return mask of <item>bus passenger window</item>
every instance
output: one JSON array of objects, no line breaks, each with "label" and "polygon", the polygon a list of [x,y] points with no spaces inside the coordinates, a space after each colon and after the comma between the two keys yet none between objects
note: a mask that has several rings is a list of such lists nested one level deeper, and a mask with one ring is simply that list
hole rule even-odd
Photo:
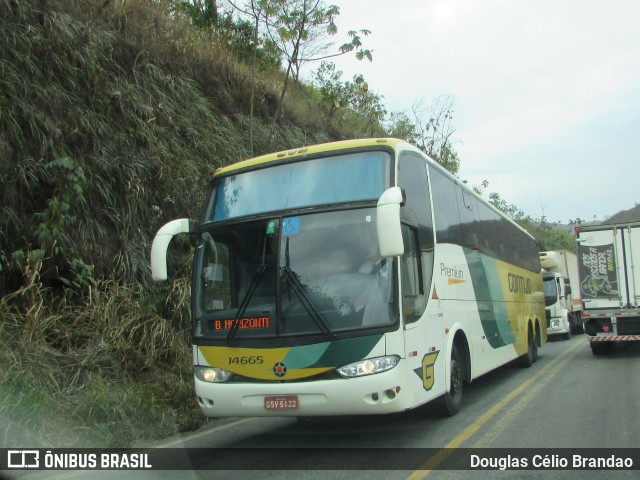
[{"label": "bus passenger window", "polygon": [[405,325],[414,322],[420,318],[426,307],[426,301],[422,271],[422,256],[419,247],[417,230],[411,228],[406,225],[402,225],[402,231],[405,248],[405,252],[402,258],[402,296],[403,314]]}]

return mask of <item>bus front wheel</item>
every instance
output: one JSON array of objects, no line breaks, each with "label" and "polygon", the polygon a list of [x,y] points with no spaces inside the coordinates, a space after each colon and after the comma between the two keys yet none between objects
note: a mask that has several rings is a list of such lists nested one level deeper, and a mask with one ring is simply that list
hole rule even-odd
[{"label": "bus front wheel", "polygon": [[459,351],[458,347],[454,345],[452,350],[450,367],[451,375],[449,390],[439,399],[440,409],[443,415],[448,416],[452,416],[458,413],[462,405],[463,387],[463,383],[465,376],[463,358]]}]

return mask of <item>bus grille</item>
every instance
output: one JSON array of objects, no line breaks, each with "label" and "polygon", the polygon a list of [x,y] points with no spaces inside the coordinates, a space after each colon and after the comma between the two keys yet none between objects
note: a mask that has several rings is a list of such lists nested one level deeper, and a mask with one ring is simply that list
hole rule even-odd
[{"label": "bus grille", "polygon": [[275,378],[271,380],[256,379],[236,374],[232,375],[228,382],[231,383],[284,383],[305,382],[321,380],[325,380],[344,379],[334,369],[311,377],[295,379],[296,380],[279,379]]}]

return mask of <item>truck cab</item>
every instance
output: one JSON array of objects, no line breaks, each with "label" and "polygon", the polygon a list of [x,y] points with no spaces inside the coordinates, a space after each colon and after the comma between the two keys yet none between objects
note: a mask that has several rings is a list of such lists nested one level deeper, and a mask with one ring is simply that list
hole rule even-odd
[{"label": "truck cab", "polygon": [[565,277],[558,273],[554,272],[543,271],[543,281],[548,335],[560,335],[565,339],[569,339],[572,334],[572,323],[569,314],[569,306],[571,303],[571,287]]},{"label": "truck cab", "polygon": [[548,335],[558,335],[568,340],[573,333],[584,333],[584,328],[581,314],[582,306],[579,289],[572,293],[572,283],[578,283],[577,257],[574,253],[564,250],[557,251],[546,251],[540,253],[540,261],[543,271],[543,277]]}]

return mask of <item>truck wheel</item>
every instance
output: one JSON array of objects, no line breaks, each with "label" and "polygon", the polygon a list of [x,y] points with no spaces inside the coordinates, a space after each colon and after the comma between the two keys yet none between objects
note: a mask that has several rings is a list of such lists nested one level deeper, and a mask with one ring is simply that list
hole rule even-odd
[{"label": "truck wheel", "polygon": [[584,332],[584,326],[580,312],[576,314],[575,312],[570,314],[571,331],[572,335],[583,334]]},{"label": "truck wheel", "polygon": [[451,371],[451,377],[449,389],[439,400],[439,409],[442,415],[449,417],[458,413],[462,405],[463,387],[463,383],[465,376],[463,357],[459,352],[458,348],[455,344],[452,350],[450,367]]},{"label": "truck wheel", "polygon": [[590,345],[593,355],[601,355],[604,351],[603,346],[601,343],[597,342],[590,342]]},{"label": "truck wheel", "polygon": [[605,354],[611,351],[613,347],[613,343],[611,342],[590,342],[591,350],[592,348],[592,353],[595,355],[600,355]]}]

